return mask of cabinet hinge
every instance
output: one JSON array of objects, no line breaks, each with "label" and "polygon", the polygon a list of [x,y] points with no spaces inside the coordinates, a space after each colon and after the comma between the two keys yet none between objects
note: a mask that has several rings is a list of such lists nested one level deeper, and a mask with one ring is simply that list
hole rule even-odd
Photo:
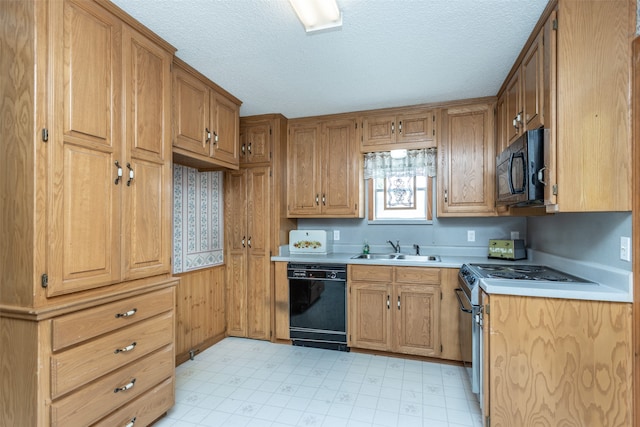
[{"label": "cabinet hinge", "polygon": [[269,134],[272,135],[272,130],[270,127],[269,132]]},{"label": "cabinet hinge", "polygon": [[269,174],[269,176],[272,177],[272,172],[270,169]]},{"label": "cabinet hinge", "polygon": [[558,194],[558,188],[557,184],[554,184],[552,187],[552,194],[557,196]]},{"label": "cabinet hinge", "polygon": [[554,19],[552,25],[553,30],[557,30],[558,28],[558,20],[556,19]]},{"label": "cabinet hinge", "polygon": [[270,150],[269,154],[269,158],[272,159],[272,153]]},{"label": "cabinet hinge", "polygon": [[357,129],[358,128],[357,123],[356,121],[355,125],[355,129]]},{"label": "cabinet hinge", "polygon": [[48,286],[48,274],[44,273],[41,277],[41,284],[42,288],[47,288]]},{"label": "cabinet hinge", "polygon": [[441,354],[443,351],[443,347],[441,344],[440,349]]},{"label": "cabinet hinge", "polygon": [[48,142],[49,136],[48,130],[47,128],[43,128],[42,131],[42,141],[44,142]]},{"label": "cabinet hinge", "polygon": [[485,307],[484,311],[486,315],[490,314],[490,304],[486,304]]},{"label": "cabinet hinge", "polygon": [[432,132],[433,136],[435,136],[435,129],[433,129]]}]

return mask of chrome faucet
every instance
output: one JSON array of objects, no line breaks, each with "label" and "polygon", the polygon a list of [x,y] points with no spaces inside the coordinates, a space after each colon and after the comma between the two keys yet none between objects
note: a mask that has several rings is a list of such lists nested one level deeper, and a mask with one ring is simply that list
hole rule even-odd
[{"label": "chrome faucet", "polygon": [[420,255],[420,248],[418,244],[413,244],[413,246],[416,252],[416,255]]},{"label": "chrome faucet", "polygon": [[388,240],[387,243],[389,243],[393,248],[395,252],[396,253],[400,253],[401,250],[400,247],[399,241],[397,241],[395,245],[391,242],[393,241]]}]

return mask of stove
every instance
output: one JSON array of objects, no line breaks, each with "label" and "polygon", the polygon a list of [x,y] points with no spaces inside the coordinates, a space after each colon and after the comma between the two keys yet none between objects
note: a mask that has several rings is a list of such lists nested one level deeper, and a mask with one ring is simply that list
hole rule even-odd
[{"label": "stove", "polygon": [[538,282],[554,282],[559,284],[571,284],[592,283],[586,280],[557,270],[550,267],[539,265],[513,264],[464,264],[461,268],[459,274],[459,279],[460,283],[474,305],[479,304],[479,297],[480,293],[478,283],[479,279],[494,280],[526,280]]}]

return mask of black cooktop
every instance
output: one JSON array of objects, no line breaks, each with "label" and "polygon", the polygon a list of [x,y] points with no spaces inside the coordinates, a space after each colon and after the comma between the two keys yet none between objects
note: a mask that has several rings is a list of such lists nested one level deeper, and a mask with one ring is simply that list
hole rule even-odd
[{"label": "black cooktop", "polygon": [[476,275],[481,278],[507,279],[512,280],[531,280],[542,281],[565,282],[590,282],[586,280],[554,269],[546,266],[536,265],[512,264],[469,264]]}]

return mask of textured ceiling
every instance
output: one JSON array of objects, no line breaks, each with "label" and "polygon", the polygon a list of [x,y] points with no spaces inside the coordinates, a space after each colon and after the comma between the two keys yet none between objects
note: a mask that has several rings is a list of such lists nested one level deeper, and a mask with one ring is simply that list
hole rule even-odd
[{"label": "textured ceiling", "polygon": [[342,29],[307,35],[287,0],[112,0],[119,6],[177,48],[177,56],[243,101],[241,116],[268,113],[281,113],[291,118],[495,95],[546,5],[546,0],[337,0],[344,16]]}]

